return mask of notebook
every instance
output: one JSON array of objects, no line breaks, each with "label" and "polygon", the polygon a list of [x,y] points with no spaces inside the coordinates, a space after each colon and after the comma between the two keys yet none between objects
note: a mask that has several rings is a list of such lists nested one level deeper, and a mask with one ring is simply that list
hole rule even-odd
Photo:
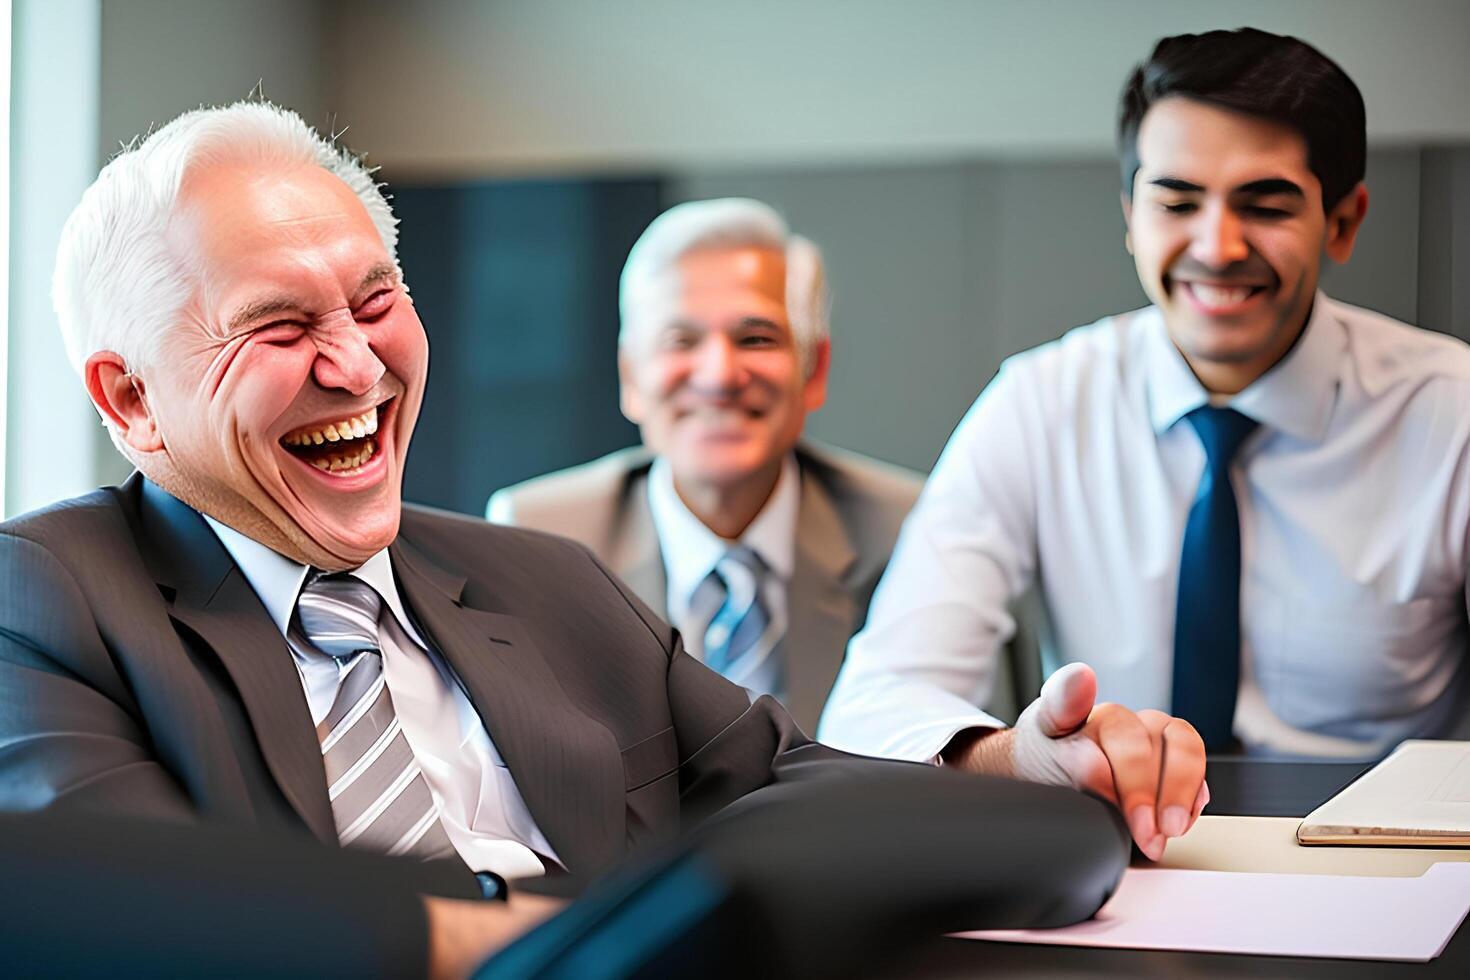
[{"label": "notebook", "polygon": [[1470,741],[1407,740],[1376,766],[1307,816],[1297,830],[1297,841],[1303,845],[1334,844],[1402,846],[1470,847]]}]

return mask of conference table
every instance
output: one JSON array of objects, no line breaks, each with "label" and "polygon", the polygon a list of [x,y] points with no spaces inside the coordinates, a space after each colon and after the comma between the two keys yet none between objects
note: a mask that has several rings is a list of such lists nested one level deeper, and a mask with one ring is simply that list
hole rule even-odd
[{"label": "conference table", "polygon": [[[1423,963],[1089,948],[938,938],[873,974],[882,977],[1014,977],[1068,980],[1097,976],[1220,978],[1312,978],[1433,980],[1470,977],[1470,919],[1466,918],[1439,958]],[[1207,774],[1213,800],[1205,813],[1225,817],[1302,818],[1368,769],[1368,764],[1306,761],[1265,761],[1223,755],[1209,759]],[[1225,855],[1230,859],[1269,865],[1272,848],[1281,855],[1288,844],[1274,839],[1293,826],[1288,820],[1214,821],[1208,829],[1215,840],[1232,840],[1231,846],[1249,849],[1250,833],[1274,835],[1263,856],[1255,854]],[[1310,848],[1308,857],[1318,862],[1334,860],[1331,853],[1344,848]],[[1360,853],[1345,860],[1394,860],[1380,848],[1373,856]],[[1199,827],[1169,848],[1187,852],[1191,836],[1203,829]],[[1171,867],[1168,852],[1163,863]]]}]

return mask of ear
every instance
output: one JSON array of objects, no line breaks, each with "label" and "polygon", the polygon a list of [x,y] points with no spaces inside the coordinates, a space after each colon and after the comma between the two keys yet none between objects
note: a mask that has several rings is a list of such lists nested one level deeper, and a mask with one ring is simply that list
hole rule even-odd
[{"label": "ear", "polygon": [[803,389],[803,402],[806,412],[810,413],[817,410],[825,403],[830,366],[830,338],[822,338],[812,351],[812,360]]},{"label": "ear", "polygon": [[1125,222],[1125,248],[1131,256],[1134,252],[1131,236],[1131,219],[1132,203],[1131,196],[1125,191],[1120,193],[1120,198],[1121,206]]},{"label": "ear", "polygon": [[122,357],[110,351],[100,351],[90,356],[84,366],[84,383],[95,406],[116,429],[128,446],[142,454],[161,451],[165,446],[147,404],[144,382],[136,375],[129,373]]},{"label": "ear", "polygon": [[628,420],[636,425],[642,424],[643,407],[636,383],[635,369],[631,358],[624,347],[619,346],[617,359],[620,389],[619,397],[621,412]]},{"label": "ear", "polygon": [[1360,182],[1327,215],[1327,231],[1325,243],[1326,255],[1340,265],[1348,261],[1354,248],[1356,237],[1368,210],[1368,193],[1365,185]]}]

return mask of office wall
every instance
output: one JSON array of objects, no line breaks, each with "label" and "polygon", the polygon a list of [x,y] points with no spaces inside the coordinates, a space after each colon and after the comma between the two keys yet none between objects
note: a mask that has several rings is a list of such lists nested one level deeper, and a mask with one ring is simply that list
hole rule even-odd
[{"label": "office wall", "polygon": [[326,66],[322,54],[327,26],[324,4],[318,0],[105,0],[101,4],[99,158],[105,160],[122,144],[198,105],[228,103],[247,97],[259,84],[267,97],[296,109],[308,122],[328,128],[330,119],[326,98]]},{"label": "office wall", "polygon": [[1421,318],[1470,342],[1470,146],[1455,148],[1438,148],[1427,150],[1423,157],[1420,219],[1422,231],[1418,270]]},{"label": "office wall", "polygon": [[734,5],[670,0],[490,2],[475,0],[337,0],[330,5],[331,103],[353,126],[354,138],[386,165],[443,176],[688,167],[919,162],[997,154],[1098,156],[1109,151],[1116,96],[1126,72],[1161,35],[1246,24],[1302,36],[1335,57],[1362,87],[1368,107],[1370,136],[1376,143],[1470,139],[1470,5],[1461,0],[1057,0],[748,0]]}]

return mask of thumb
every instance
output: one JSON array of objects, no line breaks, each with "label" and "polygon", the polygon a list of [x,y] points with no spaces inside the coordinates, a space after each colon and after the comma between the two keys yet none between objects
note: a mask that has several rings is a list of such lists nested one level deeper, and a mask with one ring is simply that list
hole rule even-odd
[{"label": "thumb", "polygon": [[1056,738],[1071,734],[1084,725],[1094,705],[1097,692],[1096,675],[1091,667],[1083,663],[1071,663],[1062,667],[1051,675],[1043,686],[1037,701],[1037,720],[1041,732],[1049,737]]}]

